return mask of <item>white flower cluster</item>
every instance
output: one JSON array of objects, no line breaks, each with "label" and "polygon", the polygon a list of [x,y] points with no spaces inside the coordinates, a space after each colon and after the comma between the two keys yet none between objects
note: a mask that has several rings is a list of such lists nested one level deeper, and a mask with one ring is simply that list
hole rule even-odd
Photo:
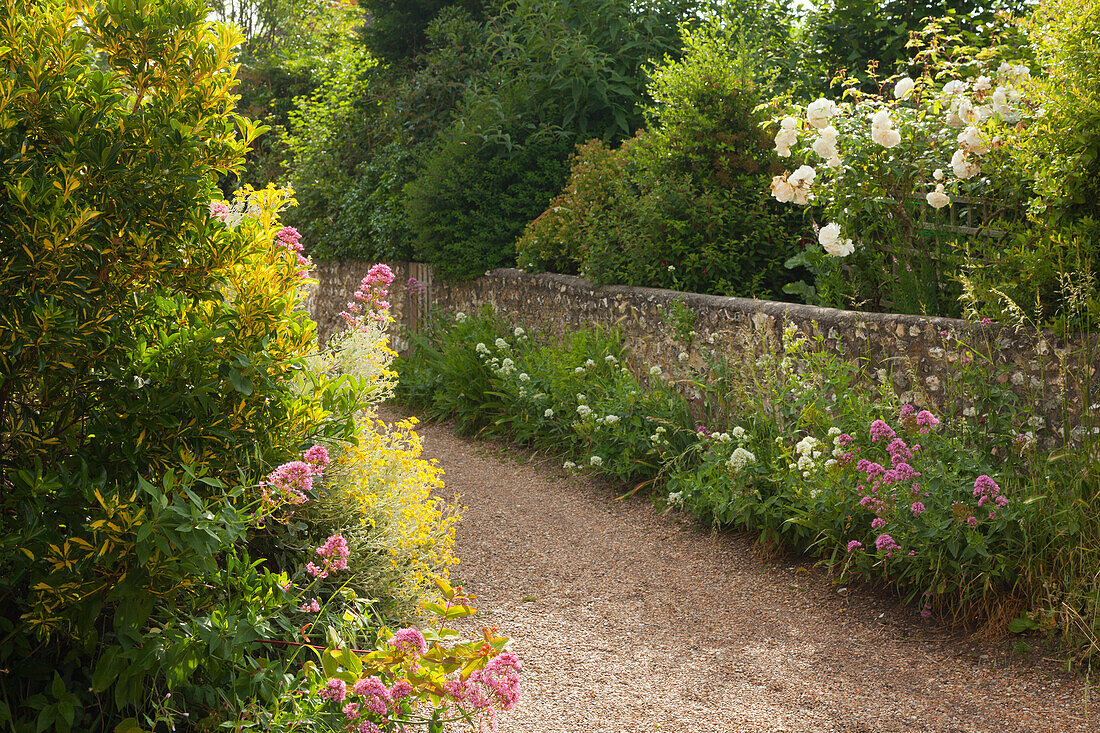
[{"label": "white flower cluster", "polygon": [[836,128],[830,125],[822,129],[812,145],[812,150],[827,161],[828,166],[835,169],[841,166],[841,160],[837,146],[837,138],[838,134]]},{"label": "white flower cluster", "polygon": [[547,408],[543,414],[545,419],[552,419],[555,414],[553,408]]},{"label": "white flower cluster", "polygon": [[581,404],[577,406],[576,410],[582,420],[586,419],[591,416],[594,412],[590,407],[585,404]]},{"label": "white flower cluster", "polygon": [[895,128],[889,110],[885,109],[881,109],[872,117],[871,137],[873,141],[886,148],[892,148],[898,145],[901,141],[901,135]]},{"label": "white flower cluster", "polygon": [[504,358],[496,372],[499,376],[506,377],[516,372],[515,364],[511,358]]},{"label": "white flower cluster", "polygon": [[652,376],[659,376],[663,373],[661,367],[657,365],[654,365],[649,368],[649,374]]},{"label": "white flower cluster", "polygon": [[824,445],[818,440],[811,436],[805,436],[795,446],[795,453],[799,456],[797,462],[789,465],[790,470],[799,470],[804,478],[809,478],[817,468],[817,460],[822,457]]},{"label": "white flower cluster", "polygon": [[589,464],[594,467],[603,465],[603,458],[597,455],[592,455],[589,460]]},{"label": "white flower cluster", "polygon": [[479,354],[485,356],[489,356],[490,352],[486,345],[482,342],[479,342],[475,347],[475,351]]},{"label": "white flower cluster", "polygon": [[834,257],[845,257],[853,253],[855,248],[852,240],[841,236],[840,224],[833,222],[819,229],[819,242],[827,253]]},{"label": "white flower cluster", "polygon": [[655,445],[664,444],[668,445],[668,442],[664,435],[666,428],[662,426],[655,427],[654,433],[650,435],[650,441]]},{"label": "white flower cluster", "polygon": [[601,423],[607,426],[610,426],[616,423],[620,420],[619,416],[612,414],[608,414],[602,418],[598,418],[596,421],[597,423]]},{"label": "white flower cluster", "polygon": [[572,461],[565,461],[563,464],[563,468],[568,471],[573,471],[578,468],[578,464]]},{"label": "white flower cluster", "polygon": [[516,338],[523,338],[526,333],[524,329],[520,327],[516,327],[513,333]]},{"label": "white flower cluster", "polygon": [[681,491],[668,493],[667,504],[672,507],[683,507],[683,492]]},{"label": "white flower cluster", "polygon": [[798,141],[798,120],[793,117],[786,117],[781,122],[781,127],[774,140],[777,154],[782,157],[789,157],[791,153],[790,148]]},{"label": "white flower cluster", "polygon": [[816,177],[816,171],[810,165],[802,165],[788,176],[780,175],[774,176],[771,183],[772,196],[782,203],[794,202],[799,205],[806,205],[813,200],[812,185]]},{"label": "white flower cluster", "polygon": [[609,354],[604,357],[604,361],[609,365],[614,365],[618,363],[618,361],[615,356]]},{"label": "white flower cluster", "polygon": [[503,350],[508,348],[508,343],[502,338],[497,338],[494,343],[497,348]]},{"label": "white flower cluster", "polygon": [[756,461],[755,455],[750,451],[742,447],[738,447],[733,452],[727,464],[731,472],[735,475],[739,474],[749,465]]},{"label": "white flower cluster", "polygon": [[468,316],[463,312],[459,311],[455,313],[454,317],[454,321],[460,324],[466,322]]}]

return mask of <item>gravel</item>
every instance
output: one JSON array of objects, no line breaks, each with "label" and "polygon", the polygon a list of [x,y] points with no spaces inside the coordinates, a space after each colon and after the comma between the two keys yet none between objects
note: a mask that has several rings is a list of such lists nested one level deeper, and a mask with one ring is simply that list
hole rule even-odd
[{"label": "gravel", "polygon": [[479,625],[493,625],[510,637],[524,664],[524,693],[518,708],[500,717],[501,733],[616,732],[811,732],[887,733],[897,731],[1051,733],[1100,732],[1100,719],[1088,703],[1088,689],[1082,679],[1060,675],[1051,662],[1026,665],[1000,647],[984,646],[920,621],[913,612],[864,587],[839,592],[822,572],[787,558],[764,562],[747,535],[706,532],[680,513],[661,513],[642,497],[615,500],[615,488],[587,476],[569,476],[554,462],[505,446],[455,437],[448,425],[420,425],[426,456],[437,459],[445,471],[446,495],[459,494],[466,509],[458,531],[456,578],[478,597]]}]

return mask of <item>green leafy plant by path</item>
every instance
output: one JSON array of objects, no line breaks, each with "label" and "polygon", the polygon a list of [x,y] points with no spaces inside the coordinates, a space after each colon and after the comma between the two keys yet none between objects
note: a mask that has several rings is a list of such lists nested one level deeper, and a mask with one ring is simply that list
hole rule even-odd
[{"label": "green leafy plant by path", "polygon": [[525,332],[490,314],[440,316],[425,334],[414,335],[415,350],[399,362],[398,398],[434,418],[454,419],[462,430],[509,439],[563,457],[567,470],[586,470],[624,484],[624,491],[648,486],[660,503],[690,511],[708,524],[759,532],[763,547],[791,550],[819,558],[843,583],[861,579],[893,588],[925,617],[997,631],[1059,630],[1071,647],[1087,655],[1100,627],[1093,542],[1099,535],[1092,417],[1066,440],[1043,428],[1045,421],[1020,404],[988,357],[990,344],[968,343],[945,331],[945,346],[958,354],[944,407],[914,404],[894,393],[889,372],[844,360],[790,325],[776,344],[742,332],[720,335],[717,348],[684,351],[684,378],[674,380],[657,366],[635,363],[614,334],[591,328],[559,340]]}]

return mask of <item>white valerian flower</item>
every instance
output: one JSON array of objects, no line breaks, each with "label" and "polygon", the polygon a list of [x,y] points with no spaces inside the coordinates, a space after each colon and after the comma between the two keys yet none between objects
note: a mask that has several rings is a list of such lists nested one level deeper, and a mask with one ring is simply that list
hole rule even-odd
[{"label": "white valerian flower", "polygon": [[668,505],[671,506],[678,507],[683,505],[683,495],[682,491],[678,492],[672,492],[668,494],[667,501]]},{"label": "white valerian flower", "polygon": [[578,464],[574,462],[570,461],[564,461],[563,468],[567,470],[574,470],[578,468]]},{"label": "white valerian flower", "polygon": [[754,463],[756,459],[753,453],[742,447],[738,447],[733,452],[727,464],[731,472],[736,475],[742,472],[747,465]]},{"label": "white valerian flower", "polygon": [[518,380],[522,382],[526,382],[530,379],[528,374],[524,373],[520,373],[518,376]]},{"label": "white valerian flower", "polygon": [[652,376],[657,376],[661,375],[662,371],[661,367],[657,365],[654,365],[649,368],[649,374]]},{"label": "white valerian flower", "polygon": [[515,372],[515,368],[513,360],[509,358],[505,358],[501,363],[499,374],[503,376],[507,376]]},{"label": "white valerian flower", "polygon": [[983,133],[981,129],[975,126],[968,126],[964,131],[958,134],[957,139],[958,143],[969,152],[980,155],[987,153],[990,148],[989,140]]},{"label": "white valerian flower", "polygon": [[498,349],[506,349],[508,346],[507,342],[502,338],[497,338],[494,343]]},{"label": "white valerian flower", "polygon": [[976,161],[969,159],[966,151],[962,149],[957,149],[953,155],[951,161],[952,172],[960,179],[968,179],[973,177],[980,172],[980,164]]},{"label": "white valerian flower", "polygon": [[487,347],[483,342],[479,342],[475,347],[475,351],[480,354],[487,355],[490,353]]},{"label": "white valerian flower", "polygon": [[747,436],[746,430],[740,426],[735,426],[731,432],[732,435],[739,443],[745,440]]},{"label": "white valerian flower", "polygon": [[831,426],[827,431],[827,436],[831,438],[835,438],[842,434],[841,428],[835,426]]},{"label": "white valerian flower", "polygon": [[893,123],[888,110],[882,109],[873,116],[871,135],[873,141],[886,148],[893,148],[901,142],[901,137],[899,132],[893,127]]},{"label": "white valerian flower", "polygon": [[806,109],[806,116],[809,123],[814,127],[820,129],[828,126],[831,118],[837,114],[838,110],[837,105],[832,101],[823,97],[809,104]]},{"label": "white valerian flower", "polygon": [[587,368],[591,368],[595,366],[595,363],[593,359],[587,359],[585,362],[584,366],[587,370]]},{"label": "white valerian flower", "polygon": [[689,358],[689,354],[686,352],[680,352],[678,355],[678,360],[682,362],[683,361],[685,361]]},{"label": "white valerian flower", "polygon": [[603,465],[603,460],[599,455],[594,455],[590,457],[589,462],[591,466],[599,466]]},{"label": "white valerian flower", "polygon": [[944,178],[944,173],[941,168],[937,168],[933,173],[933,178],[937,181],[942,181]]},{"label": "white valerian flower", "polygon": [[617,360],[615,356],[609,354],[603,358],[607,364],[612,365],[616,364]]},{"label": "white valerian flower", "polygon": [[458,323],[464,323],[467,319],[467,315],[463,312],[460,311],[455,313],[454,320]]},{"label": "white valerian flower", "polygon": [[983,75],[974,80],[973,89],[976,92],[982,92],[987,91],[992,88],[992,80],[989,76]]},{"label": "white valerian flower", "polygon": [[926,196],[927,203],[937,210],[946,206],[951,203],[951,198],[944,192],[944,184],[939,183],[934,191],[929,192]]},{"label": "white valerian flower", "polygon": [[576,395],[576,399],[578,403],[586,403],[587,399],[585,394],[579,393]]},{"label": "white valerian flower", "polygon": [[898,80],[894,87],[893,94],[896,99],[902,99],[911,93],[915,85],[914,80],[907,76],[905,76]]},{"label": "white valerian flower", "polygon": [[620,420],[619,416],[613,414],[609,414],[604,417],[601,421],[606,425],[612,425],[616,423]]},{"label": "white valerian flower", "polygon": [[551,408],[547,408],[544,412],[544,418],[550,419],[554,417],[554,410]]},{"label": "white valerian flower", "polygon": [[577,406],[576,411],[580,415],[581,419],[586,419],[593,414],[593,410],[586,405],[582,404]]},{"label": "white valerian flower", "polygon": [[575,374],[576,374],[580,375],[585,373],[585,371],[584,367],[579,366],[574,369]]},{"label": "white valerian flower", "polygon": [[514,336],[521,339],[525,334],[525,330],[521,327],[516,327],[514,330]]},{"label": "white valerian flower", "polygon": [[675,266],[673,265],[669,265],[667,268],[668,272],[675,272]]},{"label": "white valerian flower", "polygon": [[828,254],[835,257],[846,257],[854,252],[854,245],[851,239],[845,239],[841,237],[840,225],[834,222],[822,227],[819,232],[819,242]]}]

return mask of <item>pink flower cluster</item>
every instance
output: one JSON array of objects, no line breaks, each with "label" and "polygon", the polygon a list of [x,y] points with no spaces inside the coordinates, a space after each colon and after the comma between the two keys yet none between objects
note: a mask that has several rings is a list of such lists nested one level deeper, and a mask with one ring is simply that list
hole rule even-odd
[{"label": "pink flower cluster", "polygon": [[400,653],[410,653],[416,656],[421,656],[427,653],[428,649],[428,645],[422,633],[418,630],[414,628],[404,628],[397,631],[388,643]]},{"label": "pink flower cluster", "polygon": [[324,446],[315,445],[304,454],[302,460],[282,464],[269,474],[262,486],[262,497],[265,504],[275,503],[278,499],[294,505],[299,505],[308,501],[308,492],[313,488],[313,479],[322,475],[329,462],[327,450]]},{"label": "pink flower cluster", "polygon": [[305,612],[313,612],[315,613],[320,611],[321,607],[317,598],[313,598],[311,602],[303,605],[299,606],[299,610]]},{"label": "pink flower cluster", "polygon": [[297,263],[301,270],[298,275],[303,278],[311,263],[307,258],[302,255],[303,247],[300,242],[301,236],[297,229],[293,227],[283,227],[276,235],[276,244],[295,254],[297,259]]},{"label": "pink flower cluster", "polygon": [[323,565],[319,566],[312,562],[308,563],[306,567],[307,571],[316,578],[326,578],[330,571],[346,570],[350,553],[346,540],[340,534],[330,536],[322,546],[316,548],[315,552],[323,559]]},{"label": "pink flower cluster", "polygon": [[230,208],[227,203],[220,201],[211,201],[209,205],[209,210],[210,216],[224,223],[227,222],[230,214]]},{"label": "pink flower cluster", "polygon": [[[377,733],[380,729],[377,723],[363,717],[369,715],[377,717],[383,723],[387,722],[385,717],[398,710],[402,701],[413,693],[413,688],[408,680],[399,680],[389,687],[376,675],[356,681],[351,688],[351,694],[360,699],[344,704],[342,711],[349,724],[348,730],[360,733]],[[329,680],[325,689],[319,694],[324,699],[330,699],[338,703],[344,703],[348,696],[348,692],[345,683],[335,678]],[[342,696],[335,696],[327,691],[334,687],[342,691]]]},{"label": "pink flower cluster", "polygon": [[479,682],[487,688],[496,704],[502,710],[507,711],[512,709],[518,702],[521,690],[521,678],[522,666],[518,657],[510,652],[504,652],[489,661],[484,668],[473,673],[470,677],[471,681]]},{"label": "pink flower cluster", "polygon": [[347,310],[339,314],[351,327],[359,327],[364,319],[375,320],[382,320],[390,307],[390,303],[386,299],[389,285],[394,281],[395,277],[392,271],[387,265],[379,263],[371,267],[366,277],[362,279],[359,287],[353,295],[354,301],[347,303]]},{"label": "pink flower cluster", "polygon": [[[1001,493],[1001,490],[997,483],[989,476],[982,474],[976,479],[974,485],[973,495],[978,498],[978,508],[982,507],[987,501],[993,501],[997,507],[1004,507],[1009,503],[1009,499]],[[989,511],[989,519],[995,519],[995,510]],[[971,526],[976,526],[977,522],[976,517],[975,520]]]},{"label": "pink flower cluster", "polygon": [[934,427],[940,424],[940,420],[934,416],[931,412],[924,410],[917,411],[916,407],[910,403],[902,406],[899,415],[899,420],[905,429],[919,429],[920,434],[926,434]]}]

